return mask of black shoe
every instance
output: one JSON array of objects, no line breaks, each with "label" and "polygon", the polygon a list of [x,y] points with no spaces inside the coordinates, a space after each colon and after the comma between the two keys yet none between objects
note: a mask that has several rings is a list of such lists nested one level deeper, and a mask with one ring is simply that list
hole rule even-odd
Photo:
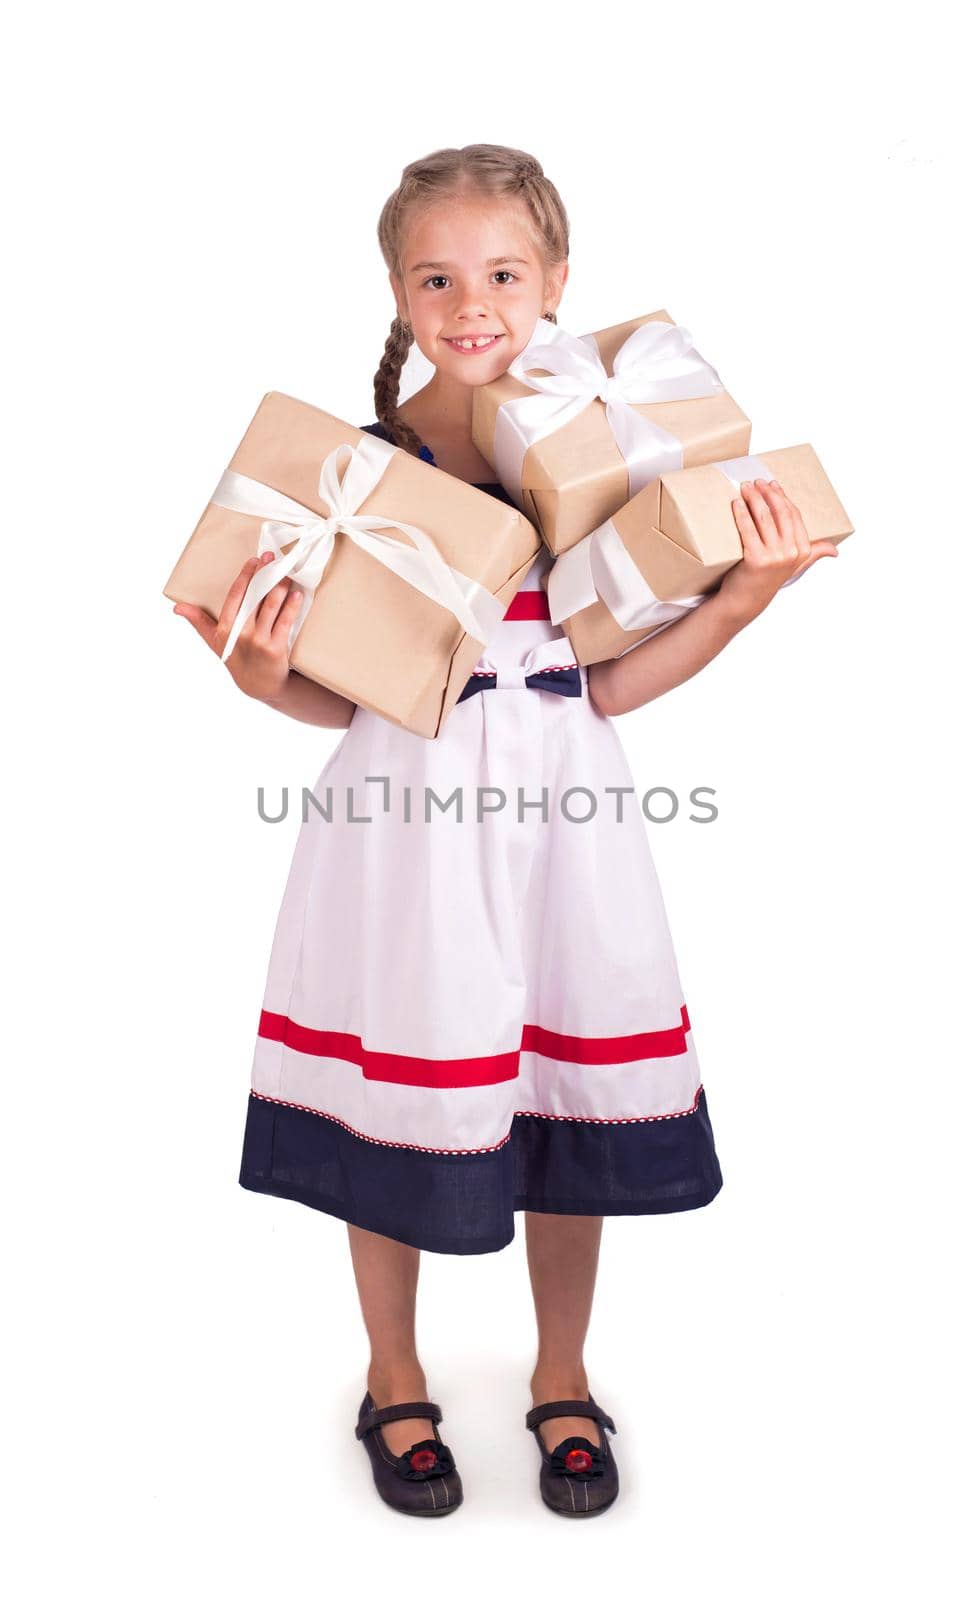
[{"label": "black shoe", "polygon": [[[404,1513],[421,1516],[440,1516],[455,1510],[463,1501],[462,1483],[449,1449],[441,1439],[436,1425],[442,1418],[441,1407],[434,1402],[416,1401],[377,1408],[368,1390],[361,1404],[355,1434],[364,1444],[370,1457],[375,1486],[385,1503]],[[421,1440],[399,1456],[393,1455],[384,1442],[380,1429],[383,1423],[411,1417],[429,1418],[433,1428],[433,1437]]]},{"label": "black shoe", "polygon": [[[567,1516],[591,1516],[606,1510],[617,1498],[619,1487],[618,1471],[614,1456],[608,1445],[605,1430],[617,1433],[613,1421],[595,1402],[589,1391],[589,1400],[566,1399],[539,1404],[527,1413],[526,1424],[533,1432],[542,1456],[539,1483],[542,1500],[552,1510]],[[549,1418],[573,1415],[586,1416],[598,1422],[601,1430],[601,1446],[595,1446],[584,1436],[569,1436],[549,1453],[539,1432],[539,1424]]]}]

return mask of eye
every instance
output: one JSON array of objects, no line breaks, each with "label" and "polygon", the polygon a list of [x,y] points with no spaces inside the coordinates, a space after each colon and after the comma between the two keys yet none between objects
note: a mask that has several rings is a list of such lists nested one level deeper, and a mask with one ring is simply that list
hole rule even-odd
[{"label": "eye", "polygon": [[[422,281],[422,287],[435,287],[438,285],[445,284],[449,281],[445,274],[436,274]],[[510,269],[497,269],[494,275],[497,278],[501,278],[512,281],[516,281],[517,277]]]}]

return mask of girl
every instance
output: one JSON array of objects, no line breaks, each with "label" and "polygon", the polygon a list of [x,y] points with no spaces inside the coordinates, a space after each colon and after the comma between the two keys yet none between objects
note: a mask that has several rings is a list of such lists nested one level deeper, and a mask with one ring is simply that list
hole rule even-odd
[{"label": "girl", "polygon": [[[583,1358],[604,1215],[663,1213],[708,1205],[723,1182],[663,902],[625,754],[611,721],[691,678],[770,602],[784,581],[836,547],[808,542],[800,514],[776,482],[756,481],[732,502],[745,555],[705,603],[619,659],[577,668],[562,628],[550,625],[545,582],[553,559],[544,546],[436,741],[411,734],[288,669],[288,637],[300,594],[287,580],[272,588],[244,629],[226,667],[243,692],[303,722],[348,729],[316,781],[320,809],[301,828],[277,923],[256,1046],[240,1174],[244,1188],[296,1200],[345,1220],[371,1354],[357,1424],[382,1498],[411,1514],[442,1515],[462,1502],[461,1478],[440,1433],[414,1339],[419,1250],[474,1254],[505,1248],[523,1209],[538,1342],[527,1420],[541,1451],[539,1486],[546,1505],[585,1517],[614,1502],[619,1477],[605,1431],[615,1427],[590,1394]],[[568,273],[568,222],[559,194],[532,156],[498,145],[468,145],[410,163],[379,217],[379,236],[397,310],[375,380],[376,434],[505,502],[509,500],[470,439],[473,389],[501,375],[558,308]],[[220,655],[257,558],[240,571],[216,623],[193,606],[175,605]],[[424,389],[398,407],[399,372],[413,341],[436,370]],[[429,803],[460,791],[465,812]]]}]

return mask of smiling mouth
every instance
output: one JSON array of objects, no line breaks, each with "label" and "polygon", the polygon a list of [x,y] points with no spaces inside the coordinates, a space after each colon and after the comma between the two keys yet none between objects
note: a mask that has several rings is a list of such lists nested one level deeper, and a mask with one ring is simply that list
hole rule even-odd
[{"label": "smiling mouth", "polygon": [[474,336],[464,336],[453,338],[446,338],[444,342],[456,350],[466,354],[477,353],[492,348],[503,335],[499,334],[486,334]]}]

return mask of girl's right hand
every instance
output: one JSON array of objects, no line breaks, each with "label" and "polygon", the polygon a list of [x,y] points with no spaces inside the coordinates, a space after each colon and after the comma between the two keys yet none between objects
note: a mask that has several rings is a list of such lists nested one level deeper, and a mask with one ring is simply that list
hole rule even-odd
[{"label": "girl's right hand", "polygon": [[[292,580],[284,579],[271,588],[247,620],[225,665],[237,685],[247,696],[269,702],[279,696],[289,677],[289,632],[299,610],[303,592]],[[257,569],[276,556],[271,551],[249,559],[243,566],[227,594],[217,621],[200,607],[180,602],[174,606],[175,615],[185,616],[213,651],[221,656],[250,579]]]},{"label": "girl's right hand", "polygon": [[830,540],[810,541],[800,510],[788,497],[778,481],[759,478],[741,483],[741,498],[732,501],[734,519],[742,541],[743,557],[723,576],[718,591],[739,613],[744,622],[751,620],[767,606],[790,578],[800,576],[820,558],[839,556],[836,545]]}]

